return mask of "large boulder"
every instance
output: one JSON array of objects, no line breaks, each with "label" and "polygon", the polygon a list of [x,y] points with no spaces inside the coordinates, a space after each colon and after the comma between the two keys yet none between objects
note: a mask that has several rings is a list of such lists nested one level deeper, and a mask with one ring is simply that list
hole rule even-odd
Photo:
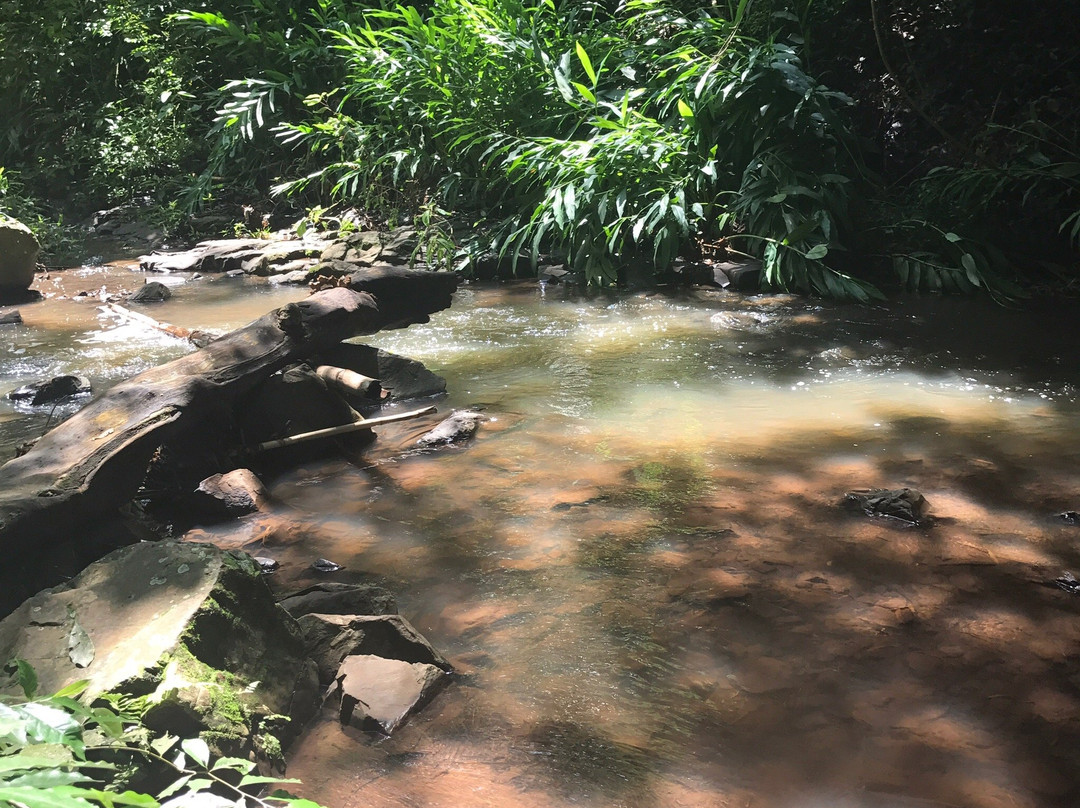
[{"label": "large boulder", "polygon": [[33,281],[40,246],[35,236],[26,225],[0,214],[0,297],[10,296],[25,292]]},{"label": "large boulder", "polygon": [[306,656],[299,624],[277,605],[254,560],[245,554],[222,551],[209,545],[165,542],[136,544],[116,551],[85,569],[67,585],[36,594],[0,623],[0,661],[20,657],[35,666],[41,692],[53,692],[77,680],[87,679],[89,698],[108,692],[143,697],[148,706],[143,721],[152,729],[188,736],[198,733],[220,754],[245,755],[254,752],[270,763],[279,764],[280,750],[316,711],[319,694],[316,667]]}]

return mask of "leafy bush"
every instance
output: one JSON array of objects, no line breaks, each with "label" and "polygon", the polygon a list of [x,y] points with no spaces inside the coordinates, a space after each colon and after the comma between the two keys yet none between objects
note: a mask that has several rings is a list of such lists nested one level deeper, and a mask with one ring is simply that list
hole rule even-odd
[{"label": "leafy bush", "polygon": [[[180,806],[256,808],[321,808],[315,803],[279,791],[267,797],[256,797],[251,790],[273,783],[292,783],[298,781],[252,774],[254,763],[236,758],[213,758],[206,743],[198,738],[182,740],[170,735],[148,741],[135,715],[116,709],[117,699],[107,706],[88,706],[78,699],[89,683],[78,681],[49,697],[36,697],[37,677],[32,667],[23,660],[15,660],[7,667],[24,692],[24,698],[0,697],[0,805],[16,808],[77,808],[129,806],[136,808],[176,808]],[[143,768],[153,768],[165,784],[154,796],[116,787],[120,759],[142,761]]]},{"label": "leafy bush", "polygon": [[620,264],[645,259],[659,272],[699,234],[732,233],[764,258],[767,282],[779,287],[866,299],[877,292],[869,285],[836,271],[824,259],[843,245],[849,185],[861,169],[838,111],[848,100],[809,78],[792,46],[774,41],[755,42],[738,36],[741,2],[730,19],[703,8],[685,15],[664,0],[629,0],[610,13],[601,4],[547,0],[435,0],[425,16],[412,6],[376,9],[335,35],[350,68],[343,90],[308,98],[318,117],[278,128],[283,137],[331,160],[315,172],[279,187],[290,192],[316,182],[334,194],[351,198],[420,200],[432,189],[444,205],[473,204],[497,217],[497,246],[504,252],[551,250],[565,254],[592,284],[613,284]]}]

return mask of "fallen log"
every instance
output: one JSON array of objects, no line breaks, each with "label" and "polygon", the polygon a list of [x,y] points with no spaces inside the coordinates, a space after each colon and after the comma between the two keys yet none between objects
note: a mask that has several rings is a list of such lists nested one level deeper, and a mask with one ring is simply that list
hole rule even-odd
[{"label": "fallen log", "polygon": [[[274,372],[351,337],[428,320],[431,313],[449,306],[458,281],[454,275],[399,269],[392,278],[385,271],[371,281],[378,294],[368,293],[361,278],[356,289],[343,287],[320,292],[300,302],[284,306],[190,354],[118,384],[41,438],[29,452],[0,466],[0,549],[6,562],[0,566],[0,610],[6,610],[27,595],[92,561],[80,549],[81,531],[116,512],[137,493],[156,454],[204,444],[224,450],[235,403]],[[66,565],[59,564],[57,548],[63,546]],[[405,300],[389,300],[395,294],[405,294]],[[210,468],[206,474],[229,469]]]},{"label": "fallen log", "polygon": [[370,429],[380,425],[418,418],[436,412],[438,407],[429,406],[422,409],[403,413],[399,413],[368,419],[361,419],[348,424],[297,434],[285,438],[264,442],[255,447],[256,451],[265,451],[319,439],[337,436]]}]

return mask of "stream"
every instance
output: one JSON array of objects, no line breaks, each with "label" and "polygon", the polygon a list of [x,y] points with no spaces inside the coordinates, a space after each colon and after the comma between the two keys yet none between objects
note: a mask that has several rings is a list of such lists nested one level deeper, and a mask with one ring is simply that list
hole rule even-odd
[{"label": "stream", "polygon": [[[293,789],[332,808],[676,808],[837,808],[1065,806],[1080,804],[1080,597],[1052,583],[1069,570],[1080,576],[1080,529],[1056,515],[1080,507],[1080,334],[1075,300],[1011,310],[976,300],[928,297],[869,307],[826,303],[783,295],[741,296],[718,291],[580,296],[553,285],[462,286],[452,308],[425,325],[374,335],[372,344],[418,359],[449,381],[438,409],[480,408],[488,419],[469,446],[424,455],[412,447],[429,423],[387,425],[363,458],[309,463],[268,482],[274,509],[228,525],[196,527],[186,538],[249,550],[282,562],[271,584],[281,591],[325,580],[308,567],[319,556],[345,565],[331,580],[381,583],[398,595],[400,611],[456,666],[457,680],[389,740],[342,727],[328,714],[294,746],[288,774],[304,781]],[[79,372],[100,388],[191,350],[186,343],[100,312],[94,295],[142,284],[129,263],[55,272],[35,285],[53,297],[21,308],[25,324],[0,327],[0,395],[36,377]],[[233,277],[175,278],[173,299],[139,311],[186,328],[229,330],[307,292]],[[930,503],[933,525],[915,529],[841,508],[846,490],[905,486],[918,488]],[[0,452],[5,456],[79,404],[49,412],[0,401]]]}]

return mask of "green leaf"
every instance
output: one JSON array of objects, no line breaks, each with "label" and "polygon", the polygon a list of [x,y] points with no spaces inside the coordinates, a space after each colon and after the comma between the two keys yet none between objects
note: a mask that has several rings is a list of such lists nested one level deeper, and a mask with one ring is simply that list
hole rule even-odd
[{"label": "green leaf", "polygon": [[215,771],[228,769],[239,772],[242,774],[247,774],[254,769],[255,765],[252,761],[235,757],[221,757],[216,760],[210,768],[211,771]]},{"label": "green leaf", "polygon": [[172,795],[177,793],[186,785],[193,775],[188,774],[180,777],[160,792],[157,796],[158,801],[163,800]]},{"label": "green leaf", "polygon": [[150,747],[159,755],[164,756],[179,740],[178,736],[166,734],[150,742]]},{"label": "green leaf", "polygon": [[0,787],[0,802],[7,802],[24,806],[28,808],[89,808],[92,804],[81,796],[82,790],[68,786],[49,789],[41,789],[33,787]]},{"label": "green leaf", "polygon": [[247,775],[241,779],[239,786],[241,788],[248,785],[278,783],[290,783],[297,784],[301,782],[297,779],[281,778],[269,776]]},{"label": "green leaf", "polygon": [[28,700],[35,697],[38,685],[38,680],[36,672],[31,664],[25,660],[17,658],[14,661],[17,668],[17,676],[19,684]]},{"label": "green leaf", "polygon": [[825,257],[828,253],[828,247],[824,244],[817,244],[808,251],[805,255],[807,260],[818,260]]},{"label": "green leaf", "polygon": [[684,100],[680,98],[677,103],[679,113],[684,119],[691,120],[695,117],[693,110]]},{"label": "green leaf", "polygon": [[595,88],[597,81],[597,76],[590,59],[587,53],[580,42],[575,42],[575,49],[579,60],[582,66]]},{"label": "green leaf", "polygon": [[53,698],[76,698],[84,692],[89,685],[89,680],[83,680],[75,681],[63,688],[53,695]]},{"label": "green leaf", "polygon": [[210,751],[206,742],[199,737],[182,740],[181,747],[184,752],[204,768],[209,766]]},{"label": "green leaf", "polygon": [[88,667],[94,660],[96,653],[95,647],[89,635],[79,622],[73,609],[69,606],[69,612],[72,622],[68,637],[67,649],[70,660],[78,668]]},{"label": "green leaf", "polygon": [[585,86],[585,85],[575,81],[576,82],[572,82],[573,87],[578,91],[580,95],[590,103],[595,104],[596,102],[596,97],[590,89]]},{"label": "green leaf", "polygon": [[943,235],[949,242],[956,243],[962,240],[962,237],[955,233],[951,232],[947,232]]}]

